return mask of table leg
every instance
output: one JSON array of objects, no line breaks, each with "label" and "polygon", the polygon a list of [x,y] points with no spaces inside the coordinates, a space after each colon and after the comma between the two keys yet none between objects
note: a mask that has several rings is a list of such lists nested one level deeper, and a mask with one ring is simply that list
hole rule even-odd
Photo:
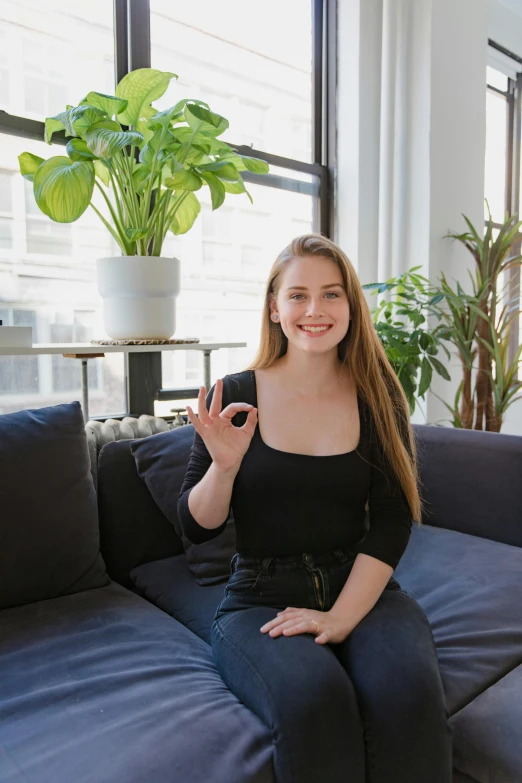
[{"label": "table leg", "polygon": [[81,359],[81,373],[82,395],[82,410],[85,424],[89,419],[88,387],[88,359]]},{"label": "table leg", "polygon": [[143,414],[155,415],[154,403],[162,386],[162,355],[160,350],[153,352],[125,352],[128,408],[129,415],[139,416]]},{"label": "table leg", "polygon": [[204,382],[207,394],[211,387],[211,350],[203,350],[204,364]]}]

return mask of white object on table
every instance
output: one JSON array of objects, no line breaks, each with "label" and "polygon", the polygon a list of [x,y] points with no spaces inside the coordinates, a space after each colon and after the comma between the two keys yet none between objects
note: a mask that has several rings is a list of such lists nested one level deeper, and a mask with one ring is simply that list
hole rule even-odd
[{"label": "white object on table", "polygon": [[10,326],[0,325],[0,348],[17,348],[32,347],[32,326]]}]

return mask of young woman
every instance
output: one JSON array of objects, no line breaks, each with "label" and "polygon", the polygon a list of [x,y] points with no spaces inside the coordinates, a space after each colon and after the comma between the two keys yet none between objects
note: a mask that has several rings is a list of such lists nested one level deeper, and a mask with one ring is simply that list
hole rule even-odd
[{"label": "young woman", "polygon": [[197,544],[222,533],[232,506],[236,529],[236,553],[232,559],[230,577],[212,625],[212,649],[219,672],[231,690],[273,730],[275,779],[280,783],[448,783],[452,778],[451,731],[430,624],[419,604],[391,577],[408,543],[413,519],[420,523],[421,514],[415,448],[406,397],[378,339],[360,283],[350,261],[335,243],[315,233],[294,239],[276,259],[268,279],[258,355],[247,370],[218,379],[205,400],[205,387],[200,388],[197,417],[189,407],[188,416],[195,429],[193,449],[178,503],[179,520],[188,538]]}]

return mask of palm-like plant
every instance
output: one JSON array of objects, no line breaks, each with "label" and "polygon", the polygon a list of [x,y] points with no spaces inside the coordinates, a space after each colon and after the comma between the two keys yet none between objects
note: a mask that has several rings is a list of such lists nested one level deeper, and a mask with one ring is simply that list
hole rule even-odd
[{"label": "palm-like plant", "polygon": [[[463,380],[459,387],[453,408],[447,405],[454,418],[462,427],[499,432],[504,414],[508,407],[519,398],[515,396],[522,385],[516,378],[522,348],[519,348],[514,359],[509,366],[507,360],[509,337],[513,320],[519,313],[516,300],[510,298],[497,318],[497,309],[502,299],[498,286],[499,277],[513,267],[521,265],[522,255],[510,255],[514,245],[519,242],[521,221],[515,216],[507,217],[495,239],[493,222],[488,204],[488,219],[483,239],[467,217],[463,215],[469,230],[463,233],[450,232],[447,236],[462,242],[472,254],[476,263],[474,276],[470,273],[473,289],[473,296],[465,295],[458,283],[455,292],[442,274],[442,290],[450,308],[445,320],[451,325],[451,340],[457,348],[463,367]],[[472,373],[476,369],[475,389],[472,385]],[[478,367],[472,365],[478,356]]]}]

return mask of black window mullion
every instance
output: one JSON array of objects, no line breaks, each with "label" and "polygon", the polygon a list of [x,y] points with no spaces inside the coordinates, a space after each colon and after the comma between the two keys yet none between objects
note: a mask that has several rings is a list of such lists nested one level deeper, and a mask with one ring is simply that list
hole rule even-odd
[{"label": "black window mullion", "polygon": [[129,70],[128,41],[128,17],[127,0],[113,0],[114,4],[113,18],[114,34],[114,50],[115,72],[115,84],[117,85]]},{"label": "black window mullion", "polygon": [[150,0],[128,0],[128,56],[129,72],[138,69],[151,67],[150,13]]}]

